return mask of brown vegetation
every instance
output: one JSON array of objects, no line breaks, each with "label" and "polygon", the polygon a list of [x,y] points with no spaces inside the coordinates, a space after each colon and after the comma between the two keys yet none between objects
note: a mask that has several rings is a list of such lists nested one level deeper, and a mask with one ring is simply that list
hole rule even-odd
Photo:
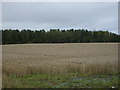
[{"label": "brown vegetation", "polygon": [[10,75],[14,75],[16,78],[28,74],[42,73],[45,74],[66,74],[76,72],[78,72],[82,74],[105,74],[116,73],[118,69],[118,44],[116,43],[82,43],[76,44],[70,43],[72,44],[25,44],[7,45],[3,45],[2,48],[2,72],[3,72],[2,77],[3,83],[3,87],[8,87],[6,88],[17,86],[21,85],[20,84],[20,82],[16,81],[17,80],[13,78],[12,79]]},{"label": "brown vegetation", "polygon": [[19,76],[26,74],[37,73],[58,74],[62,74],[74,72],[79,72],[85,74],[98,74],[107,73],[116,72],[118,67],[118,44],[116,43],[112,44],[114,43],[83,43],[81,44],[26,44],[8,45],[4,45],[3,48],[3,74],[7,75],[12,74]]}]

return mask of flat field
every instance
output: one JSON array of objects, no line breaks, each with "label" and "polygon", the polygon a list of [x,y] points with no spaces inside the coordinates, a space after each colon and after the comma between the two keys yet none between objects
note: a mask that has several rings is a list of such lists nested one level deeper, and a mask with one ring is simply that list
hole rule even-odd
[{"label": "flat field", "polygon": [[3,87],[13,87],[17,88],[21,87],[23,88],[27,87],[50,88],[57,88],[61,87],[66,88],[74,87],[81,88],[104,87],[117,87],[118,83],[117,81],[118,77],[117,78],[118,68],[118,43],[67,43],[63,44],[21,44],[3,45],[2,48],[2,61],[3,69],[2,67],[3,75]]}]

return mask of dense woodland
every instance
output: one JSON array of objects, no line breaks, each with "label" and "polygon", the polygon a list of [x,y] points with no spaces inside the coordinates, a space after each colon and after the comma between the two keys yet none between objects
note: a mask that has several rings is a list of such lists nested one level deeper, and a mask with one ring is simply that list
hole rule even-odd
[{"label": "dense woodland", "polygon": [[34,31],[26,29],[21,30],[17,30],[7,29],[6,30],[2,30],[2,44],[15,44],[32,43],[82,43],[99,42],[119,42],[120,40],[120,35],[117,35],[117,34],[106,31],[90,31],[83,29],[77,29],[79,30],[71,29],[67,30],[53,29],[48,30],[50,31],[42,30],[36,30]]}]

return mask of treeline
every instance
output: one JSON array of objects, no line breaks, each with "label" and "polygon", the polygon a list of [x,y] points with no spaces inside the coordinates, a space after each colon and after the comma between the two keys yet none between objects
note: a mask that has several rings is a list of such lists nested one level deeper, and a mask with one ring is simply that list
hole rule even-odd
[{"label": "treeline", "polygon": [[74,29],[65,30],[53,29],[48,30],[50,31],[41,30],[37,31],[39,30],[31,31],[33,30],[27,30],[29,29],[25,30],[26,29],[19,31],[21,30],[17,30],[7,29],[6,30],[2,30],[2,44],[14,44],[31,43],[81,43],[98,42],[119,42],[120,40],[120,35],[117,35],[117,34],[106,31],[90,31],[83,29],[74,30]]}]

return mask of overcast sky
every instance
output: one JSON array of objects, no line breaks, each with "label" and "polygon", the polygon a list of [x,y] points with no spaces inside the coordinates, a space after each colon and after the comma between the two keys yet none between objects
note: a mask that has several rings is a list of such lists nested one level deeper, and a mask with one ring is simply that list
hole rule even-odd
[{"label": "overcast sky", "polygon": [[43,3],[45,2],[4,2],[2,5],[2,17],[3,23],[2,28],[5,29],[10,29],[8,28],[15,29],[27,29],[38,30],[43,29],[47,30],[56,28],[63,29],[68,29],[73,28],[77,29],[80,28],[91,30],[107,30],[116,33],[118,33],[118,3],[112,2],[105,2],[101,3],[95,2],[84,2],[86,3],[80,2],[75,2],[77,3],[69,2],[47,2]]}]

